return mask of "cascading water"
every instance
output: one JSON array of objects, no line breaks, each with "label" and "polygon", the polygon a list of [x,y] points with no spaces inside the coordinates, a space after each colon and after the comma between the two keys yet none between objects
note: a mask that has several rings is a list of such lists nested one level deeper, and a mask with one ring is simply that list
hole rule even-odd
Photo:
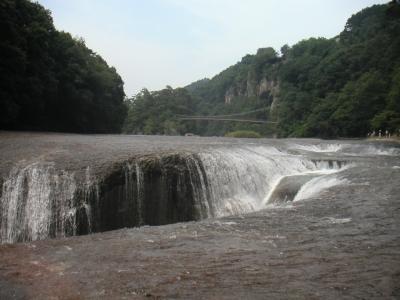
[{"label": "cascading water", "polygon": [[343,168],[343,163],[332,161],[314,161],[304,157],[296,155],[291,155],[271,147],[243,147],[232,149],[223,149],[215,150],[199,155],[204,166],[208,179],[211,201],[214,213],[213,217],[219,217],[234,214],[246,213],[258,210],[264,208],[266,203],[268,203],[274,190],[285,177],[296,175],[307,175],[311,174],[320,175],[332,172],[337,172]]},{"label": "cascading water", "polygon": [[4,181],[0,203],[0,243],[8,243],[44,239],[50,237],[61,237],[142,225],[146,224],[154,225],[247,213],[265,208],[266,203],[275,201],[274,191],[284,191],[283,182],[290,183],[291,178],[306,176],[299,180],[294,192],[306,193],[300,187],[307,182],[315,183],[314,178],[318,178],[330,172],[337,172],[343,169],[344,163],[332,160],[313,160],[304,155],[292,154],[271,146],[248,145],[231,147],[215,147],[196,153],[177,153],[137,158],[123,163],[101,177],[93,175],[89,166],[81,180],[73,173],[57,170],[53,163],[36,163],[22,167],[15,167]]},{"label": "cascading water", "polygon": [[76,190],[76,184],[72,175],[65,172],[57,173],[52,164],[35,163],[20,168],[16,167],[12,170],[10,176],[3,182],[2,195],[0,203],[0,214],[1,218],[0,237],[1,242],[11,242],[42,239],[51,235],[58,236],[63,236],[68,231],[72,234],[76,234],[76,216],[77,210],[74,204],[74,198]]},{"label": "cascading water", "polygon": [[306,199],[316,196],[323,191],[329,188],[334,186],[347,184],[349,180],[339,178],[336,176],[323,175],[325,176],[320,176],[312,179],[304,184],[300,189],[292,201],[295,202]]},{"label": "cascading water", "polygon": [[204,219],[214,214],[211,210],[212,205],[210,201],[209,193],[206,182],[205,174],[203,170],[200,165],[199,160],[192,158],[194,157],[189,157],[187,161],[187,167],[189,171],[190,169],[189,176],[190,182],[192,189],[193,193],[193,197],[195,201],[196,209],[200,214],[200,219]]},{"label": "cascading water", "polygon": [[[137,197],[137,201],[138,221],[138,225],[143,225],[142,206],[144,205],[142,204],[143,198],[143,173],[138,163],[135,164],[136,178],[136,183]],[[128,186],[128,184],[125,185]]]}]

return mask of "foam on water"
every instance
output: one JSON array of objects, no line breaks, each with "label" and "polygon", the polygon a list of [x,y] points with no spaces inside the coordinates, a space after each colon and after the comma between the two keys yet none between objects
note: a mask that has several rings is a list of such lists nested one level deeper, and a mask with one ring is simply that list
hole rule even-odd
[{"label": "foam on water", "polygon": [[293,147],[293,148],[301,150],[310,152],[323,153],[336,152],[340,151],[343,147],[343,145],[339,144],[327,144],[307,145],[302,145],[298,144]]},{"label": "foam on water", "polygon": [[328,225],[333,224],[345,224],[350,222],[353,220],[350,218],[340,218],[326,217],[328,218],[323,218],[320,222]]},{"label": "foam on water", "polygon": [[352,145],[354,146],[350,146],[343,149],[343,153],[347,155],[358,156],[396,156],[400,155],[400,150],[399,148],[389,147],[385,147],[377,145]]},{"label": "foam on water", "polygon": [[332,143],[326,144],[320,143],[322,144],[314,144],[308,145],[296,144],[290,147],[292,149],[315,153],[342,153],[347,155],[360,156],[358,155],[367,156],[373,156],[378,155],[393,156],[400,155],[400,150],[399,148],[383,146],[378,144],[374,145],[350,144],[351,143],[343,144],[338,144]]}]

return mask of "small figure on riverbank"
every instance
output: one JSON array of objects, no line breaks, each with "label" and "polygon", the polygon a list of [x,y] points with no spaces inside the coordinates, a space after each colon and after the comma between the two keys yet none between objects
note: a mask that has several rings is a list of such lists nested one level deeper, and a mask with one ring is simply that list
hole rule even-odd
[{"label": "small figure on riverbank", "polygon": [[382,136],[382,132],[383,131],[379,130],[379,138],[383,137]]}]

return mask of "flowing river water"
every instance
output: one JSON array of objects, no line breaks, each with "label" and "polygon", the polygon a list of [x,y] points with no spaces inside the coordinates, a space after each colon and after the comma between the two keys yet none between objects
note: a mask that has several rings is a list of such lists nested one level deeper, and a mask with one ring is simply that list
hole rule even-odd
[{"label": "flowing river water", "polygon": [[133,297],[218,299],[313,298],[395,298],[400,296],[400,186],[400,149],[397,143],[369,142],[353,140],[335,141],[288,139],[283,140],[182,137],[165,137],[12,133],[0,133],[1,163],[0,230],[0,297],[41,299],[54,297],[111,298],[129,299]]}]

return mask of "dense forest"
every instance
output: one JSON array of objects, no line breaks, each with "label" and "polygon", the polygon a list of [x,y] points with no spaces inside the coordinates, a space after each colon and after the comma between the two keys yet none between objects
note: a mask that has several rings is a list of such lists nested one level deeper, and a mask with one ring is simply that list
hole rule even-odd
[{"label": "dense forest", "polygon": [[0,129],[27,130],[43,130],[77,132],[119,132],[126,114],[126,108],[124,101],[123,81],[114,68],[108,66],[106,62],[97,54],[86,47],[83,39],[76,39],[66,32],[56,31],[50,12],[37,3],[26,0],[0,0]]},{"label": "dense forest", "polygon": [[129,112],[125,122],[124,131],[129,133],[144,134],[150,134],[181,135],[190,132],[195,131],[195,124],[181,122],[175,118],[177,114],[194,114],[196,106],[193,99],[189,94],[187,90],[182,88],[174,89],[168,87],[162,91],[149,92],[146,88],[133,98],[129,100]]},{"label": "dense forest", "polygon": [[[255,55],[247,55],[239,62],[212,78],[198,81],[186,87],[186,92],[181,89],[174,90],[169,88],[163,91],[153,92],[145,91],[129,100],[129,110],[124,129],[127,132],[141,133],[178,134],[190,132],[202,135],[223,135],[233,131],[250,130],[265,136],[277,135],[283,137],[291,136],[304,137],[361,137],[373,130],[388,130],[394,133],[400,129],[400,6],[396,0],[384,5],[374,5],[352,16],[346,23],[343,31],[337,36],[331,39],[315,38],[304,40],[292,46],[285,45],[280,49],[280,53],[271,48],[260,48]],[[173,116],[186,115],[224,115],[256,110],[245,118],[263,119],[277,122],[277,124],[254,124],[250,123],[182,120]]]},{"label": "dense forest", "polygon": [[281,97],[278,112],[280,134],[284,136],[290,135],[294,136],[351,137],[365,136],[370,130],[389,130],[393,132],[400,128],[400,5],[394,1],[388,5],[377,5],[363,10],[349,19],[340,35],[333,39],[312,39],[301,42],[295,45],[285,53],[279,72],[281,83]]}]

